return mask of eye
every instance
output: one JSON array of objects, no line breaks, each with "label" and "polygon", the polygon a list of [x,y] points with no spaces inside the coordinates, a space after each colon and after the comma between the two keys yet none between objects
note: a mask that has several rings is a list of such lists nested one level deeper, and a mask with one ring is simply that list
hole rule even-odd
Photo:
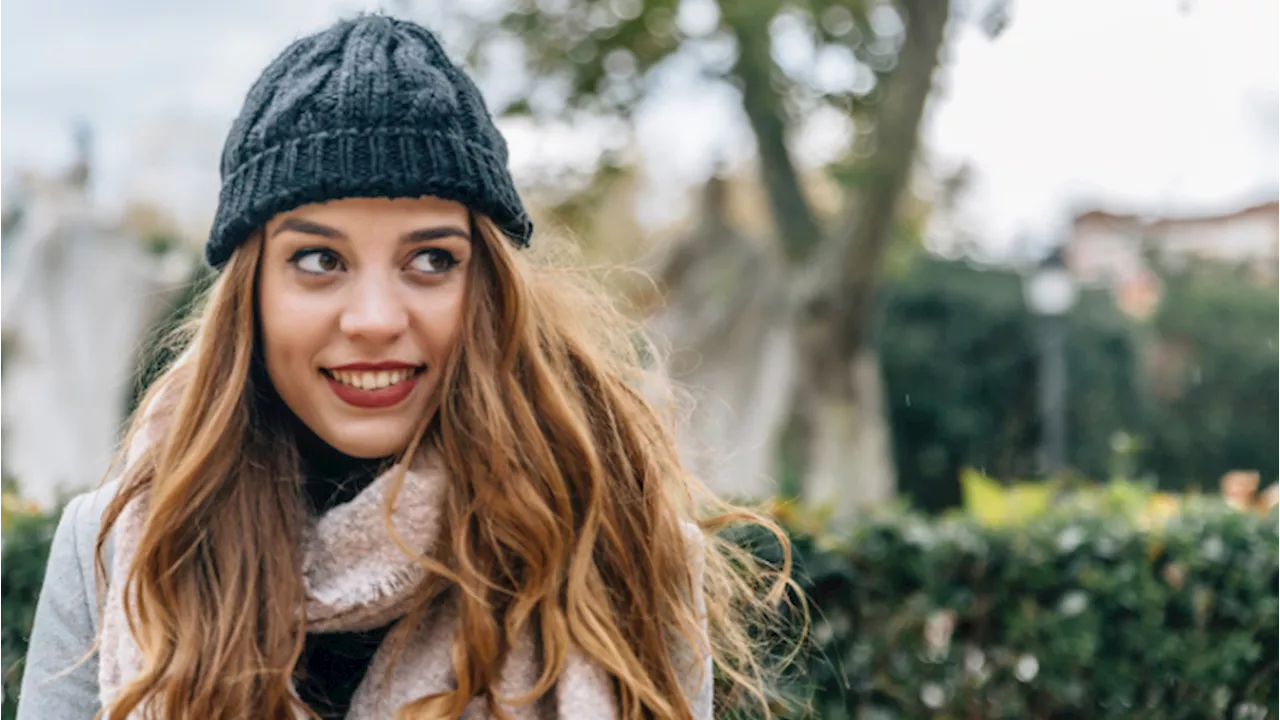
[{"label": "eye", "polygon": [[459,263],[453,254],[446,250],[439,248],[426,248],[416,253],[410,261],[410,265],[416,270],[428,274],[438,274],[446,272]]},{"label": "eye", "polygon": [[308,248],[299,251],[290,258],[290,262],[294,264],[302,271],[306,273],[318,275],[326,274],[339,270],[342,265],[341,259],[335,252],[322,248]]}]

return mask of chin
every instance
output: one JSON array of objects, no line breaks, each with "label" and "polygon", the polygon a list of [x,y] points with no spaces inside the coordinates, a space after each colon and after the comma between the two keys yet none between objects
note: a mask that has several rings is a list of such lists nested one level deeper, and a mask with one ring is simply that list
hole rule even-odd
[{"label": "chin", "polygon": [[[387,431],[330,433],[328,437],[322,437],[329,445],[346,455],[360,459],[376,459],[399,455],[407,448],[409,432]],[[389,438],[399,438],[390,442]]]},{"label": "chin", "polygon": [[375,445],[365,445],[364,444],[351,446],[333,446],[343,453],[353,458],[364,460],[372,460],[394,456],[398,456],[405,446],[401,445],[397,446]]}]

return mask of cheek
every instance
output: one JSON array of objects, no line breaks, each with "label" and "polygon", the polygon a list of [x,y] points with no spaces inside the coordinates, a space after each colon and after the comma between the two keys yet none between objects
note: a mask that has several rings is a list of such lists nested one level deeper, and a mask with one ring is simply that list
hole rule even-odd
[{"label": "cheek", "polygon": [[300,371],[311,364],[317,354],[323,347],[328,334],[332,312],[314,297],[279,287],[266,280],[260,285],[259,310],[265,362],[273,383],[279,388],[288,384],[290,379],[303,377]]},{"label": "cheek", "polygon": [[413,321],[422,339],[423,348],[431,357],[431,362],[440,363],[448,357],[461,334],[466,293],[466,286],[463,281],[449,286],[442,287],[420,298],[413,306]]}]

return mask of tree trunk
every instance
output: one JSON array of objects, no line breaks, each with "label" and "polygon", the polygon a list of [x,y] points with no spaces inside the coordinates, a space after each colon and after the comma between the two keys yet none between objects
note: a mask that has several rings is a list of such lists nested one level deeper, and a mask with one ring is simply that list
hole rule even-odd
[{"label": "tree trunk", "polygon": [[878,360],[873,348],[865,348],[844,368],[846,375],[839,384],[845,387],[839,392],[812,392],[805,407],[809,415],[808,422],[813,429],[809,441],[803,499],[808,506],[829,509],[835,522],[846,522],[858,511],[884,502],[894,496],[896,475]]},{"label": "tree trunk", "polygon": [[842,223],[843,231],[821,250],[812,274],[799,291],[812,293],[802,309],[802,351],[811,378],[796,406],[811,414],[807,424],[811,428],[804,496],[808,504],[830,507],[836,520],[849,519],[860,507],[881,503],[893,497],[896,482],[878,362],[868,335],[874,308],[875,291],[900,200],[914,163],[920,124],[930,91],[949,11],[947,0],[903,0],[907,29],[896,70],[886,79],[875,122],[878,141],[868,167],[870,181],[851,200]]},{"label": "tree trunk", "polygon": [[[742,82],[744,107],[758,142],[761,181],[767,193],[784,263],[742,245],[687,250],[701,257],[673,260],[678,275],[668,309],[653,324],[675,349],[670,370],[674,378],[694,391],[695,410],[688,427],[685,451],[710,485],[724,495],[758,499],[777,490],[769,478],[778,476],[777,450],[784,433],[797,445],[791,459],[802,463],[803,497],[811,504],[832,505],[836,518],[845,519],[857,508],[890,499],[895,483],[878,361],[866,338],[877,278],[902,191],[911,173],[919,128],[947,18],[948,0],[903,0],[907,31],[897,69],[887,78],[875,119],[879,142],[868,169],[873,180],[852,199],[838,229],[825,236],[804,193],[785,137],[788,123],[782,98],[775,88],[768,25],[774,9],[759,3],[721,3],[722,14],[740,42],[735,73]],[[735,285],[707,294],[716,281]],[[775,276],[760,267],[786,268]]]},{"label": "tree trunk", "polygon": [[676,247],[657,274],[666,290],[666,305],[651,317],[649,326],[658,340],[670,346],[661,375],[673,381],[694,403],[679,436],[684,460],[717,495],[748,501],[768,498],[777,492],[774,472],[781,420],[786,417],[796,374],[795,344],[785,297],[786,277],[778,253],[736,233],[726,222],[721,180],[712,178],[703,201],[703,219],[694,232]]}]

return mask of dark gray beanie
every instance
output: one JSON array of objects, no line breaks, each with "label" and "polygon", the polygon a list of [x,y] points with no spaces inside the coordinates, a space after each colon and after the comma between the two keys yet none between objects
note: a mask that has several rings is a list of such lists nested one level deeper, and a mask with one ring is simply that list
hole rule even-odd
[{"label": "dark gray beanie", "polygon": [[323,31],[294,42],[268,66],[250,90],[227,139],[221,161],[222,189],[205,255],[210,265],[220,269],[246,237],[276,214],[309,203],[351,197],[415,197],[429,195],[456,201],[491,218],[519,247],[527,245],[533,228],[509,174],[507,148],[472,80],[448,59],[434,34],[411,22],[375,15],[342,21]]}]

